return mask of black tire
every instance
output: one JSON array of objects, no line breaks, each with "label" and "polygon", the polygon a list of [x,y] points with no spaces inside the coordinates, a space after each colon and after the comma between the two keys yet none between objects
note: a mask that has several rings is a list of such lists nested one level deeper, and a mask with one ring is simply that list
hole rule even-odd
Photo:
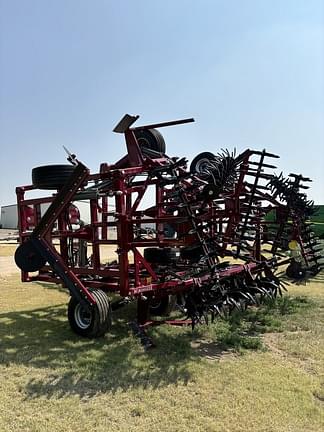
[{"label": "black tire", "polygon": [[158,264],[169,264],[179,258],[179,249],[177,248],[147,248],[145,249],[144,250],[144,257],[149,263]]},{"label": "black tire", "polygon": [[139,146],[144,150],[146,149],[155,151],[156,152],[165,154],[166,150],[166,147],[164,139],[161,133],[155,129],[146,129],[142,130],[136,130],[135,133]]},{"label": "black tire", "polygon": [[221,188],[214,184],[210,183],[208,185],[204,186],[204,187],[201,194],[201,198],[207,201],[213,200],[219,197],[220,193],[222,192]]},{"label": "black tire", "polygon": [[96,338],[102,336],[110,329],[112,324],[111,313],[111,308],[109,300],[105,292],[99,289],[92,289],[91,292],[96,301],[96,305],[90,306],[84,302],[80,302],[73,297],[71,297],[68,306],[68,319],[72,330],[77,334],[83,337],[92,338]]},{"label": "black tire", "polygon": [[194,174],[198,174],[200,175],[207,174],[207,170],[210,163],[216,160],[216,158],[214,154],[210,152],[203,152],[199,154],[192,160],[192,161],[190,165],[190,172]]},{"label": "black tire", "polygon": [[180,255],[183,260],[188,260],[191,262],[198,262],[204,254],[203,249],[201,245],[194,244],[192,245],[186,246],[180,249]]},{"label": "black tire", "polygon": [[171,312],[176,302],[176,296],[172,295],[167,295],[167,296],[159,298],[152,297],[150,301],[149,310],[151,315],[154,316],[168,316]]},{"label": "black tire", "polygon": [[32,173],[32,182],[33,186],[39,189],[43,189],[52,190],[60,189],[67,181],[73,172],[75,167],[71,165],[47,165],[33,168]]},{"label": "black tire", "polygon": [[176,231],[173,226],[167,223],[165,225],[164,223],[163,232],[165,237],[168,238],[174,238],[176,233]]},{"label": "black tire", "polygon": [[288,266],[286,269],[286,275],[290,278],[296,280],[301,280],[305,278],[306,274],[306,270],[302,267],[301,263],[300,263],[296,261],[292,261]]},{"label": "black tire", "polygon": [[39,270],[46,264],[46,260],[43,256],[39,254],[38,250],[36,249],[31,241],[28,240],[23,243],[16,249],[14,257],[16,265],[23,271],[28,272],[35,272]]}]

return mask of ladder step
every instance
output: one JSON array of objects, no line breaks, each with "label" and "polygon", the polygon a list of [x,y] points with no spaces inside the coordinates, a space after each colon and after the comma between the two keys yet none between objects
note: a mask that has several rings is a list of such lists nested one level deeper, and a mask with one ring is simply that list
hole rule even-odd
[{"label": "ladder step", "polygon": [[[265,163],[262,163],[261,166],[266,168],[276,169],[277,167],[274,165],[269,164]],[[259,166],[260,164],[259,162],[249,161],[249,166],[250,164]]]},{"label": "ladder step", "polygon": [[239,228],[243,228],[250,229],[255,231],[255,225],[252,225],[246,221],[247,222],[240,222],[238,225]]},{"label": "ladder step", "polygon": [[246,172],[246,174],[251,176],[258,177],[262,179],[264,179],[269,180],[273,178],[273,175],[271,174],[260,172],[259,171],[253,172],[255,171],[251,172],[250,170]]},{"label": "ladder step", "polygon": [[257,155],[261,155],[273,158],[279,158],[281,157],[275,154],[269,153],[264,150],[262,151],[257,151],[253,150],[252,153]]}]

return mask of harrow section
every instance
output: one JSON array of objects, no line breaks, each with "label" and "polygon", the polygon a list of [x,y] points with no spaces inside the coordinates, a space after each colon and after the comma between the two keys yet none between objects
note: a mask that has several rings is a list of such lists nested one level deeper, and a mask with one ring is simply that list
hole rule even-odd
[{"label": "harrow section", "polygon": [[[33,172],[33,184],[17,188],[19,215],[20,244],[15,257],[25,282],[37,280],[63,284],[71,294],[68,316],[71,327],[78,334],[89,337],[101,336],[110,328],[112,311],[134,300],[138,302],[137,323],[132,325],[147,345],[147,339],[141,332],[146,326],[166,322],[173,324],[195,324],[229,314],[235,308],[241,310],[260,303],[264,298],[280,296],[285,288],[284,282],[275,274],[278,266],[287,266],[287,275],[296,279],[321,271],[321,248],[308,220],[315,211],[313,202],[307,200],[304,190],[309,179],[291,173],[288,179],[273,174],[273,162],[278,156],[264,151],[247,150],[240,154],[223,150],[216,154],[204,152],[195,157],[188,168],[186,159],[167,156],[163,136],[155,129],[194,121],[189,119],[138,127],[131,127],[138,117],[126,115],[113,130],[124,135],[128,153],[113,165],[102,163],[98,173],[93,174],[68,151],[68,160],[73,165],[57,165],[35,168]],[[174,306],[184,314],[182,319],[163,321],[150,320],[150,315],[169,312]],[[53,194],[44,198],[26,199],[25,193],[35,189],[53,190]],[[77,203],[82,200],[89,204],[90,223],[82,222]],[[102,248],[112,246],[116,253],[116,260],[103,262]],[[108,294],[118,298],[111,304]],[[50,205],[45,213],[41,211],[44,204]]]}]

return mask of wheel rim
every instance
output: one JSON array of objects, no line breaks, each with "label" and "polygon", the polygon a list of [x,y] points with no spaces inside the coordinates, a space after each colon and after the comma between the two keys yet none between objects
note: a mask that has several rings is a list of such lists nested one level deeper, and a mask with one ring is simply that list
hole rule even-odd
[{"label": "wheel rim", "polygon": [[149,141],[145,138],[142,137],[138,139],[138,143],[140,147],[143,147],[151,149],[151,145]]},{"label": "wheel rim", "polygon": [[90,325],[92,320],[92,315],[89,307],[79,304],[75,307],[74,316],[75,321],[79,328],[83,329],[87,329]]},{"label": "wheel rim", "polygon": [[151,310],[155,310],[159,308],[160,307],[162,302],[161,299],[153,298],[152,297],[150,304],[150,308]]},{"label": "wheel rim", "polygon": [[211,163],[210,159],[206,158],[201,158],[203,159],[198,160],[195,167],[197,172],[200,173],[208,173],[211,167]]}]

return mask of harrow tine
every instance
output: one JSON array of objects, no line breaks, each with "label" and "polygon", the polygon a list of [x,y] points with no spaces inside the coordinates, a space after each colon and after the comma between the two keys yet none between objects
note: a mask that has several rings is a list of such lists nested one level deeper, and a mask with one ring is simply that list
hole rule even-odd
[{"label": "harrow tine", "polygon": [[298,175],[293,173],[291,173],[287,176],[293,178],[300,181],[311,182],[313,181],[311,179],[307,177],[303,177],[302,175]]},{"label": "harrow tine", "polygon": [[312,261],[317,262],[319,259],[320,258],[315,256],[313,257],[308,258],[309,263],[310,262],[314,262]]}]

